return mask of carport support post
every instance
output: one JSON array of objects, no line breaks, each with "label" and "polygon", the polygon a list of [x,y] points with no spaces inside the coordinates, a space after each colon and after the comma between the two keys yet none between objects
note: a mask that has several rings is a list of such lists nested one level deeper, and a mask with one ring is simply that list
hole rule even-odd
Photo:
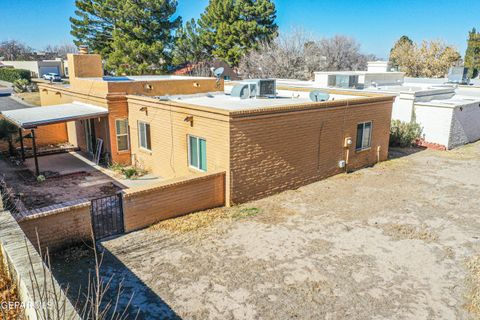
[{"label": "carport support post", "polygon": [[21,126],[19,129],[20,142],[21,148],[21,153],[22,161],[25,161],[24,143],[23,136],[23,132]]},{"label": "carport support post", "polygon": [[40,173],[39,170],[38,160],[37,155],[36,141],[35,134],[35,130],[33,129],[31,129],[32,140],[33,152],[35,167],[35,175],[38,177]]}]

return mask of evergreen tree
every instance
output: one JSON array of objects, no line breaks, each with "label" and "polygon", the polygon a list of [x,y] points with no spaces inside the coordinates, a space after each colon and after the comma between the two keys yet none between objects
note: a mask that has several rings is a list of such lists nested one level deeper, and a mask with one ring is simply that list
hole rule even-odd
[{"label": "evergreen tree", "polygon": [[76,39],[74,43],[88,45],[93,52],[102,54],[106,62],[106,69],[112,71],[116,74],[137,74],[158,73],[164,71],[165,66],[170,60],[171,45],[173,44],[173,32],[181,23],[181,17],[173,18],[177,5],[177,0],[76,0],[77,9],[76,14],[79,18],[71,18],[72,26],[72,34]]},{"label": "evergreen tree", "polygon": [[118,4],[119,0],[76,0],[75,3],[77,10],[75,11],[76,17],[70,17],[71,27],[71,35],[75,38],[74,42],[76,46],[84,45],[88,46],[91,51],[102,54],[106,59],[112,50],[111,46],[112,40],[112,32],[115,27],[115,14],[119,8]]},{"label": "evergreen tree", "polygon": [[181,24],[181,17],[173,18],[177,5],[177,0],[123,0],[122,10],[116,23],[116,27],[112,34],[113,36],[112,47],[113,51],[107,61],[107,69],[116,70],[116,74],[151,74],[164,72],[166,67],[170,62],[171,58],[170,54],[174,40],[173,33]]},{"label": "evergreen tree", "polygon": [[469,33],[469,37],[467,42],[468,44],[467,49],[465,55],[465,59],[464,66],[469,69],[468,76],[471,78],[477,77],[480,69],[480,32],[479,34],[474,27]]},{"label": "evergreen tree", "polygon": [[272,0],[211,0],[199,20],[200,32],[200,38],[203,45],[207,51],[215,57],[228,63],[233,66],[238,66],[241,57],[250,50],[258,48],[258,45],[263,42],[268,42],[276,37],[278,27],[275,22],[276,14],[276,9]]},{"label": "evergreen tree", "polygon": [[184,65],[188,63],[196,64],[207,60],[211,60],[211,56],[207,53],[200,40],[200,38],[197,25],[194,19],[190,19],[192,20],[186,22],[186,24],[178,29],[176,35],[175,47],[173,51],[173,65]]}]

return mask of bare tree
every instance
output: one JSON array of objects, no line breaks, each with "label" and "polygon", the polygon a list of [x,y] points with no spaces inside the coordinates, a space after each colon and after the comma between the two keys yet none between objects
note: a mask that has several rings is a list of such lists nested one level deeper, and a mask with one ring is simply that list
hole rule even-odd
[{"label": "bare tree", "polygon": [[252,51],[243,58],[240,65],[240,71],[243,76],[251,78],[256,77],[266,77],[287,78],[307,80],[313,79],[315,71],[346,70],[361,70],[366,69],[368,60],[376,58],[372,55],[365,55],[360,52],[360,46],[355,39],[339,35],[333,37],[319,40],[315,40],[304,32],[296,30],[290,33],[280,35],[275,41],[267,43],[263,43],[258,50]]},{"label": "bare tree", "polygon": [[29,47],[22,43],[16,40],[10,40],[6,41],[0,42],[0,60],[14,61],[15,60],[32,60],[32,54],[33,50]]},{"label": "bare tree", "polygon": [[353,38],[340,35],[336,35],[331,38],[325,38],[317,42],[318,49],[318,53],[326,58],[324,68],[322,71],[339,71],[362,70],[366,70],[368,58],[372,56],[363,55],[360,51],[360,44]]},{"label": "bare tree", "polygon": [[77,53],[78,51],[77,47],[73,44],[69,43],[63,43],[65,44],[57,45],[47,45],[45,48],[45,52],[51,54],[52,54],[59,58],[63,58],[65,59],[69,53]]},{"label": "bare tree", "polygon": [[261,44],[259,49],[248,53],[242,60],[239,67],[240,72],[243,76],[251,78],[264,77],[289,78],[302,79],[306,79],[306,69],[305,46],[309,41],[304,32],[300,31],[295,31],[288,34],[282,34],[272,42],[265,42]]}]

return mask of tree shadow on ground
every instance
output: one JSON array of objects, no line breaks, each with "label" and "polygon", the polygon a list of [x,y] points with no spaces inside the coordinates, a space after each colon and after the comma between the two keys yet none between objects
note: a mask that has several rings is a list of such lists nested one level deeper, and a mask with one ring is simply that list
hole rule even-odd
[{"label": "tree shadow on ground", "polygon": [[403,147],[405,148],[399,147],[389,147],[388,159],[390,160],[395,159],[401,158],[407,156],[420,152],[424,151],[428,148],[419,146],[414,146],[412,147]]},{"label": "tree shadow on ground", "polygon": [[[103,255],[103,259],[100,271],[101,277],[106,281],[112,278],[109,289],[106,294],[104,299],[104,303],[115,302],[119,287],[122,287],[123,293],[119,300],[119,309],[121,314],[131,299],[130,305],[127,310],[128,315],[126,319],[134,319],[138,312],[138,319],[181,319],[166,303],[126,266],[109,251],[101,245],[97,244],[98,249]],[[79,296],[83,296],[87,289],[89,278],[89,273],[95,273],[95,258],[93,250],[86,245],[79,245],[53,254],[51,258],[52,270],[55,277],[64,288],[68,287],[67,295],[69,299],[74,305],[78,302],[78,306],[83,306],[85,302],[83,297],[79,299]]]}]

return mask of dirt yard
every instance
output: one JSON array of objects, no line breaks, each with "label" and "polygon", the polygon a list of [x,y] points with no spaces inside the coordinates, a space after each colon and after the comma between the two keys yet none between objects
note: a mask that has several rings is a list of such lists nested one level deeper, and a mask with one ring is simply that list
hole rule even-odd
[{"label": "dirt yard", "polygon": [[[115,273],[136,281],[130,289],[135,291],[139,284],[145,284],[148,292],[137,291],[135,304],[142,308],[142,318],[154,318],[160,315],[190,319],[472,319],[480,317],[480,221],[478,217],[480,205],[480,142],[448,152],[422,151],[346,175],[342,175],[235,208],[213,210],[166,222],[149,229],[130,234],[102,243],[124,271]],[[152,292],[165,306],[159,309],[151,297]]]},{"label": "dirt yard", "polygon": [[[0,161],[0,169],[1,177],[5,179],[8,187],[12,189],[15,195],[17,210],[23,208],[29,210],[80,199],[90,199],[114,194],[121,188],[114,184],[113,179],[99,171],[95,170],[81,171],[68,174],[61,174],[51,171],[46,180],[41,182],[37,181],[32,171],[25,167],[21,166],[15,166],[7,160],[2,158]],[[61,157],[61,155],[55,155],[51,157]]]}]

